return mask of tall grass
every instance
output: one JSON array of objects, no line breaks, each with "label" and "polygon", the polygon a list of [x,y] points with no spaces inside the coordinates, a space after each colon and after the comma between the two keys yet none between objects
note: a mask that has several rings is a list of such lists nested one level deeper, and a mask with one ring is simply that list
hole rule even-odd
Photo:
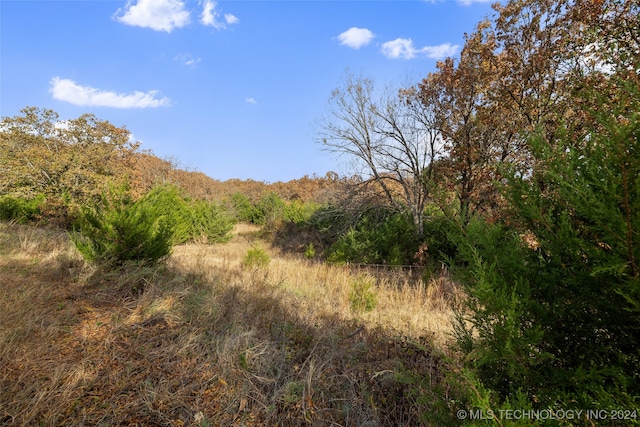
[{"label": "tall grass", "polygon": [[[238,226],[233,241],[215,245],[179,245],[164,267],[124,267],[114,271],[99,271],[85,264],[64,235],[56,232],[14,225],[0,225],[0,424],[17,425],[198,425],[429,425],[423,414],[439,410],[419,396],[432,394],[435,402],[447,365],[439,356],[448,338],[451,312],[444,299],[432,299],[433,287],[378,280],[374,285],[378,305],[370,311],[353,312],[349,300],[350,287],[359,274],[348,269],[285,256],[256,237],[257,228]],[[271,256],[271,263],[260,269],[243,266],[243,257],[257,242]],[[400,374],[430,379],[430,387],[418,391],[416,382],[396,380]]]}]

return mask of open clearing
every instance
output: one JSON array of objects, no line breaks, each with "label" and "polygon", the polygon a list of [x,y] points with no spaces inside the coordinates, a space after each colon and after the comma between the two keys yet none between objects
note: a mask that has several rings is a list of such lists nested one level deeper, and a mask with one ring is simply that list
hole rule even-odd
[{"label": "open clearing", "polygon": [[[166,426],[317,425],[352,426],[430,425],[438,422],[420,416],[434,409],[432,403],[446,401],[443,375],[455,369],[443,359],[450,330],[452,292],[440,281],[427,285],[392,282],[339,266],[330,266],[284,255],[259,238],[259,228],[238,225],[233,240],[222,245],[179,245],[164,267],[129,266],[116,271],[105,271],[86,265],[62,231],[0,223],[0,425],[159,425]],[[353,283],[371,281],[376,307],[369,311],[354,309]],[[260,247],[272,257],[266,268],[243,266],[242,259],[249,248]]]}]

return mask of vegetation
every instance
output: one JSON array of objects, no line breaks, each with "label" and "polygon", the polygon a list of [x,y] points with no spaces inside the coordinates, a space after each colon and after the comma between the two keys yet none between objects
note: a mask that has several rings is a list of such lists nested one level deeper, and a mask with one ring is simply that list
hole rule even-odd
[{"label": "vegetation", "polygon": [[[460,314],[457,337],[469,390],[468,405],[486,409],[558,409],[575,405],[586,408],[636,408],[640,400],[637,340],[639,323],[638,240],[638,113],[640,104],[639,7],[635,1],[579,2],[575,1],[527,0],[496,5],[496,19],[479,23],[475,31],[467,35],[459,59],[446,59],[417,86],[399,90],[396,96],[378,95],[370,78],[348,76],[330,99],[328,120],[322,122],[319,141],[323,147],[350,156],[364,174],[354,189],[378,192],[378,206],[413,218],[413,230],[418,239],[418,258],[447,263],[467,292],[466,309]],[[371,237],[382,228],[373,226],[373,233],[351,227],[338,238],[331,256],[349,258],[360,252],[370,257],[390,244],[372,243]],[[363,204],[360,212],[370,212],[371,205]],[[436,206],[443,215],[430,215]]]},{"label": "vegetation", "polygon": [[333,262],[351,262],[367,264],[404,265],[413,263],[412,257],[417,251],[418,241],[415,237],[413,225],[411,219],[401,214],[391,214],[384,212],[371,212],[361,217],[356,226],[351,228],[344,234],[329,248],[327,260]]},{"label": "vegetation", "polygon": [[[522,0],[495,5],[496,15],[467,35],[459,59],[447,58],[415,86],[380,94],[371,78],[349,74],[331,96],[327,115],[320,120],[318,139],[323,148],[349,156],[358,169],[353,177],[341,178],[334,174],[272,184],[233,180],[221,183],[139,150],[127,131],[88,115],[62,122],[53,111],[27,107],[19,117],[3,118],[0,127],[0,238],[1,316],[0,347],[2,422],[22,424],[125,423],[182,425],[319,424],[354,425],[457,425],[456,411],[603,409],[635,409],[640,403],[640,156],[639,5],[634,1]],[[367,263],[418,268],[421,277],[362,274]],[[502,423],[501,419],[481,419],[475,424]],[[65,238],[70,231],[77,253]]]},{"label": "vegetation", "polygon": [[0,220],[7,221],[16,221],[24,224],[30,222],[34,222],[38,219],[42,212],[42,205],[45,199],[44,195],[41,194],[31,199],[28,199],[6,195],[0,197]]},{"label": "vegetation", "polygon": [[[421,289],[412,288],[408,282],[376,281],[377,304],[373,310],[353,312],[349,295],[354,283],[361,283],[358,272],[281,254],[266,241],[256,240],[257,227],[239,223],[232,241],[214,245],[188,244],[177,246],[164,264],[153,266],[127,265],[116,270],[96,270],[77,253],[65,234],[56,229],[1,223],[0,228],[0,281],[0,367],[0,420],[7,425],[116,425],[134,423],[142,425],[278,425],[333,424],[419,425],[422,414],[433,412],[433,400],[420,402],[410,381],[396,381],[395,374],[430,379],[431,386],[423,390],[435,396],[450,365],[432,343],[443,349],[450,327],[451,310]],[[257,243],[276,260],[262,269],[242,268],[242,258]],[[439,413],[450,421],[454,413],[447,410]]]},{"label": "vegetation", "polygon": [[148,263],[155,263],[169,255],[175,238],[177,222],[162,211],[167,209],[167,205],[159,205],[153,200],[158,193],[149,193],[149,196],[134,203],[124,191],[120,190],[103,197],[100,203],[95,206],[84,207],[76,224],[76,229],[72,235],[75,245],[81,254],[90,262],[119,266],[130,261]]},{"label": "vegetation", "polygon": [[[468,229],[470,273],[467,281],[471,302],[470,328],[460,325],[462,346],[483,383],[504,400],[518,395],[545,407],[566,407],[571,404],[586,408],[634,407],[638,402],[638,369],[640,358],[638,343],[640,284],[636,261],[640,253],[640,243],[636,237],[640,224],[638,191],[640,182],[640,159],[636,149],[640,132],[639,110],[640,89],[625,82],[616,82],[626,94],[614,104],[588,90],[585,96],[594,96],[592,113],[598,126],[578,145],[574,144],[570,129],[559,129],[560,138],[550,147],[540,138],[530,141],[534,155],[545,167],[541,177],[546,187],[511,174],[507,196],[512,208],[513,227],[476,223]],[[529,231],[536,248],[524,246],[517,229]]]},{"label": "vegetation", "polygon": [[266,253],[264,249],[255,246],[248,250],[243,259],[243,265],[247,267],[254,267],[263,268],[267,267],[271,260],[270,256]]},{"label": "vegetation", "polygon": [[211,243],[223,242],[229,239],[233,223],[221,208],[214,204],[203,201],[190,201],[182,196],[176,187],[168,186],[157,186],[135,203],[125,189],[112,190],[110,194],[103,196],[99,204],[84,207],[76,222],[72,238],[78,249],[88,261],[109,264],[120,265],[129,261],[137,261],[145,263],[154,263],[168,256],[173,245],[195,240]]}]

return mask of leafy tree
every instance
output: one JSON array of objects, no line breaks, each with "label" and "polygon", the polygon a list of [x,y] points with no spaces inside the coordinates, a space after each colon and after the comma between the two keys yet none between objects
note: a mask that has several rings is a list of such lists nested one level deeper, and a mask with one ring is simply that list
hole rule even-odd
[{"label": "leafy tree", "polygon": [[450,187],[456,191],[460,207],[460,212],[463,222],[467,222],[471,214],[496,207],[495,192],[492,187],[493,181],[497,179],[497,164],[510,160],[513,154],[510,143],[514,133],[512,128],[505,127],[504,112],[492,97],[491,90],[495,83],[497,65],[494,52],[497,45],[496,38],[489,21],[482,21],[474,33],[466,36],[465,44],[457,62],[449,58],[437,64],[437,71],[428,75],[418,86],[418,91],[421,102],[433,108],[436,123],[444,144],[448,161],[440,176],[450,179]]},{"label": "leafy tree", "polygon": [[28,107],[22,110],[22,116],[4,117],[0,123],[0,169],[4,177],[0,184],[0,193],[28,199],[44,193],[52,216],[66,217],[68,207],[73,208],[90,201],[97,201],[110,184],[121,184],[128,174],[128,161],[139,145],[130,141],[130,133],[124,128],[119,128],[90,114],[85,114],[76,119],[61,121],[58,114],[51,110]]}]

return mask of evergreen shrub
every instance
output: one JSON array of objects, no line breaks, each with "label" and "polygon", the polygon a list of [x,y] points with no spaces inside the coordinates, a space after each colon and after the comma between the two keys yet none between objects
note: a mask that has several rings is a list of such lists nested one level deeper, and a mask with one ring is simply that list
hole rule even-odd
[{"label": "evergreen shrub", "polygon": [[35,220],[40,216],[42,206],[45,200],[45,196],[41,194],[33,198],[12,197],[8,195],[0,196],[0,220],[7,221],[15,221],[22,224]]},{"label": "evergreen shrub", "polygon": [[351,262],[369,264],[380,264],[395,265],[412,264],[414,255],[418,248],[419,242],[414,231],[414,226],[410,218],[406,215],[398,213],[372,212],[362,216],[356,227],[351,227],[346,233],[339,237],[329,250],[327,259],[331,262]]},{"label": "evergreen shrub", "polygon": [[[170,254],[174,241],[176,226],[174,217],[166,214],[166,206],[151,202],[159,196],[155,193],[150,193],[137,202],[133,202],[125,189],[121,188],[103,196],[95,206],[84,206],[75,224],[71,237],[78,250],[88,261],[100,264],[119,266],[131,261],[152,264],[161,260]],[[164,200],[163,196],[158,198]]]},{"label": "evergreen shrub", "polygon": [[640,145],[640,89],[632,82],[616,81],[617,97],[588,94],[585,112],[594,120],[589,132],[576,141],[577,130],[562,126],[557,129],[557,138],[551,145],[543,138],[532,137],[530,145],[538,165],[534,178],[512,169],[504,192],[512,208],[508,225],[472,221],[467,231],[467,244],[461,256],[469,263],[460,272],[469,295],[469,316],[463,316],[457,326],[459,347],[466,355],[466,363],[493,394],[498,405],[524,397],[536,408],[622,409],[637,408],[640,402]]}]

